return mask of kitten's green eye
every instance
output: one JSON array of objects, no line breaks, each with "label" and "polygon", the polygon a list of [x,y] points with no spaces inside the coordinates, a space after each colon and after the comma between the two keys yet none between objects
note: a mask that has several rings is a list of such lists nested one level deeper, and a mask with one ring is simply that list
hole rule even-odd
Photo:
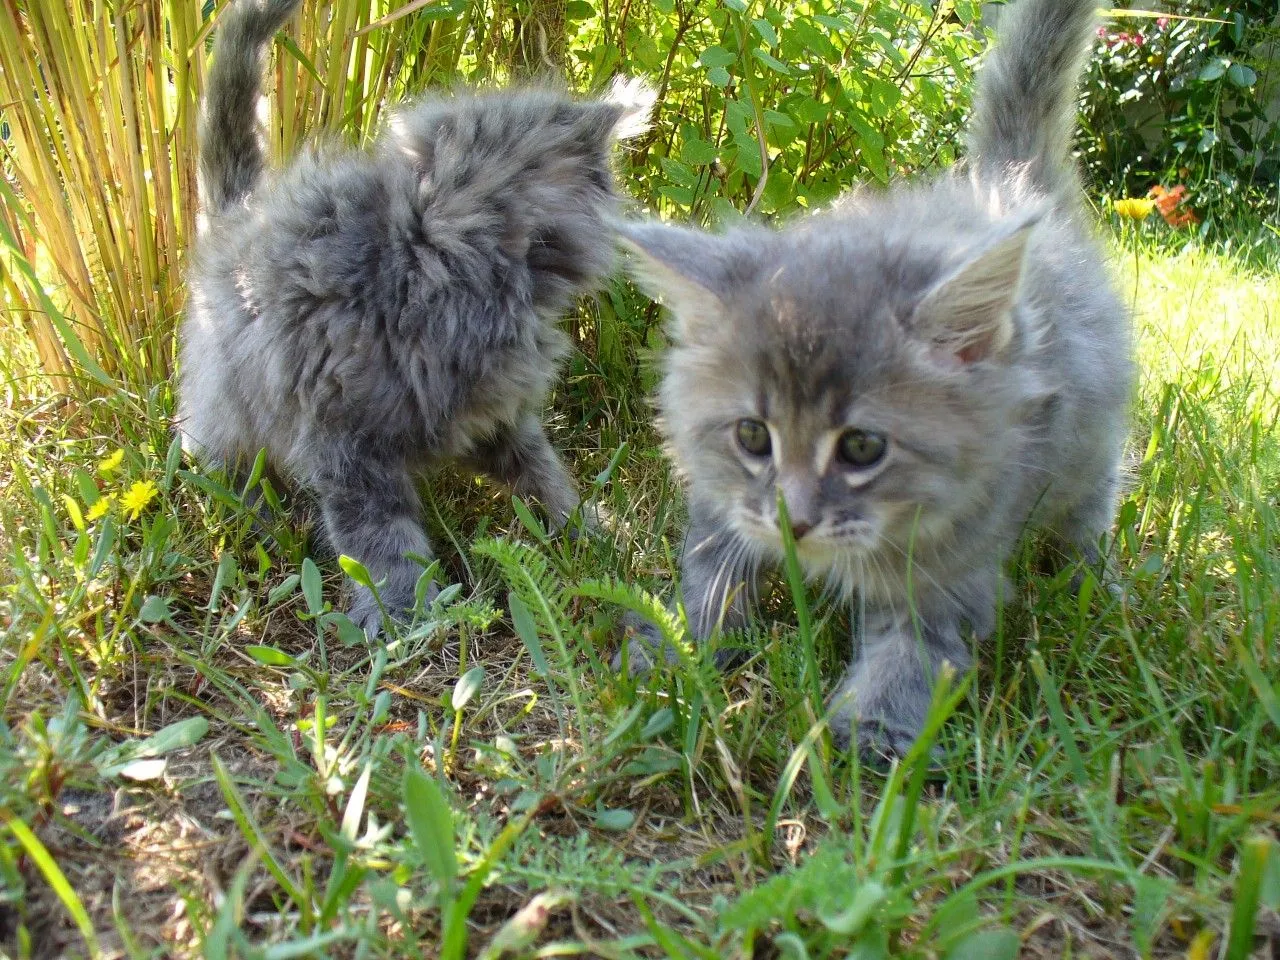
[{"label": "kitten's green eye", "polygon": [[737,441],[742,449],[749,454],[761,457],[769,455],[771,451],[771,438],[766,424],[761,420],[750,418],[745,418],[738,421],[736,428],[736,435]]},{"label": "kitten's green eye", "polygon": [[872,466],[884,456],[887,446],[886,438],[880,434],[853,428],[843,432],[838,440],[837,455],[842,462],[855,467],[864,468]]}]

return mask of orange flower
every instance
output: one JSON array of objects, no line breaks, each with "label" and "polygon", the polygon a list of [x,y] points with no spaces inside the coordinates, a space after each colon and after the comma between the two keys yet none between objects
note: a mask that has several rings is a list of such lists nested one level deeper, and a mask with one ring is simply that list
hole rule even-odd
[{"label": "orange flower", "polygon": [[1169,226],[1178,228],[1199,222],[1198,218],[1190,208],[1179,208],[1186,195],[1186,186],[1179,184],[1167,189],[1160,185],[1153,186],[1147,195],[1154,199],[1156,207]]}]

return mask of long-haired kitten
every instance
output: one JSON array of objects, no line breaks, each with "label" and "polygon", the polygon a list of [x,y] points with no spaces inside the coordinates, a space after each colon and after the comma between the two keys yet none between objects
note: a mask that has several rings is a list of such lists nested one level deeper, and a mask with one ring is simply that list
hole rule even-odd
[{"label": "long-haired kitten", "polygon": [[[1086,225],[1070,153],[1077,78],[1092,32],[1094,0],[1021,0],[1002,15],[1000,41],[980,74],[966,166],[930,181],[854,193],[829,210],[776,231],[752,226],[717,235],[653,223],[632,223],[624,233],[642,286],[668,303],[675,321],[659,400],[670,454],[687,484],[690,520],[681,576],[685,612],[694,634],[703,639],[719,625],[740,626],[760,563],[777,563],[783,553],[776,496],[783,494],[799,559],[808,573],[860,599],[852,665],[834,697],[832,733],[868,749],[900,754],[916,739],[928,708],[933,678],[945,661],[962,670],[971,663],[964,627],[981,638],[993,630],[1002,566],[1025,527],[1049,527],[1093,561],[1113,518],[1133,374],[1130,322]],[[648,660],[652,635],[629,649],[632,663]]]},{"label": "long-haired kitten", "polygon": [[[220,22],[200,132],[202,191],[207,220],[189,272],[190,300],[181,332],[180,427],[186,445],[198,458],[233,469],[266,448],[271,466],[316,495],[331,548],[360,560],[380,582],[382,603],[395,615],[412,608],[421,567],[411,558],[432,556],[420,520],[414,473],[443,457],[457,458],[536,500],[561,521],[577,507],[579,493],[540,425],[539,414],[569,344],[555,322],[577,294],[590,289],[610,267],[613,235],[607,223],[618,205],[609,161],[612,142],[643,130],[653,94],[637,84],[617,84],[612,100],[577,102],[546,89],[428,98],[401,107],[372,151],[312,148],[278,171],[266,171],[255,113],[267,46],[301,0],[238,0]],[[373,594],[361,589],[349,611],[358,624],[376,633],[382,618]]]}]

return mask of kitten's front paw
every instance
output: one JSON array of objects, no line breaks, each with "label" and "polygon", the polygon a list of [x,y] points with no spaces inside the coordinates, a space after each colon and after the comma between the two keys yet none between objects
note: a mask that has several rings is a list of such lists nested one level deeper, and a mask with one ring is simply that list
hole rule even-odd
[{"label": "kitten's front paw", "polygon": [[347,612],[348,618],[370,638],[377,638],[381,633],[383,626],[383,613],[372,591],[365,587],[361,586],[354,589],[352,599]]},{"label": "kitten's front paw", "polygon": [[[860,715],[850,708],[838,711],[829,724],[833,740],[838,748],[846,752],[856,751],[859,757],[864,763],[874,767],[887,767],[893,760],[905,757],[915,742],[919,732],[918,728],[897,723],[887,718]],[[935,746],[934,755],[938,752]]]},{"label": "kitten's front paw", "polygon": [[898,687],[895,695],[884,687],[869,683],[868,678],[855,669],[831,700],[835,711],[828,726],[838,748],[847,751],[856,750],[863,761],[874,766],[883,766],[894,759],[901,759],[907,754],[919,736],[929,704],[928,690],[916,691],[907,686]]},{"label": "kitten's front paw", "polygon": [[676,662],[678,658],[675,650],[665,643],[660,630],[655,624],[632,612],[628,612],[623,616],[624,637],[622,646],[612,659],[612,667],[615,672],[623,670],[624,649],[626,653],[626,665],[631,676],[642,676],[650,671],[660,660],[670,663]]},{"label": "kitten's front paw", "polygon": [[[629,675],[641,676],[649,672],[660,660],[668,664],[675,664],[680,659],[677,651],[663,640],[661,631],[655,624],[632,612],[628,612],[623,617],[624,637],[623,644],[612,660],[612,667],[615,672],[621,672],[623,664],[623,648],[627,653]],[[728,672],[738,668],[751,658],[751,651],[741,646],[721,646],[713,652],[713,663],[718,671]]]},{"label": "kitten's front paw", "polygon": [[570,540],[575,542],[582,537],[595,537],[613,528],[614,518],[605,506],[593,500],[586,500],[581,503],[573,516],[567,517],[557,526]]}]

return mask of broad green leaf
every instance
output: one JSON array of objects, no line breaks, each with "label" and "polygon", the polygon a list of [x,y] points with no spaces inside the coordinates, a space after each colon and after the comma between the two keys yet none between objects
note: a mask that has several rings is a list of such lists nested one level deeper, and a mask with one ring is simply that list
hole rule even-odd
[{"label": "broad green leaf", "polygon": [[775,28],[767,19],[759,18],[753,20],[753,24],[756,30],[769,47],[773,47],[777,45],[779,41],[778,35]]},{"label": "broad green leaf", "polygon": [[780,956],[792,960],[809,960],[810,955],[802,938],[793,932],[782,932],[772,938],[772,944],[779,952]]},{"label": "broad green leaf", "polygon": [[1021,940],[1015,931],[1006,927],[982,929],[962,939],[946,954],[946,960],[1017,960],[1021,946]]},{"label": "broad green leaf", "polygon": [[544,527],[521,498],[513,496],[512,501],[513,511],[526,529],[540,542],[545,543],[549,541],[549,537]]},{"label": "broad green leaf", "polygon": [[712,46],[703,50],[699,55],[698,59],[701,64],[709,68],[718,67],[724,68],[737,61],[737,54],[718,46]]},{"label": "broad green leaf", "polygon": [[717,151],[715,144],[699,139],[689,138],[684,141],[680,150],[680,160],[687,164],[700,165],[712,163],[716,159]]},{"label": "broad green leaf", "polygon": [[339,559],[339,566],[355,582],[370,589],[374,589],[374,580],[364,565],[357,560],[343,554]]},{"label": "broad green leaf", "polygon": [[618,832],[628,830],[634,823],[636,818],[634,813],[627,809],[602,809],[595,812],[594,819],[597,827],[604,830]]},{"label": "broad green leaf", "polygon": [[608,746],[624,736],[636,724],[644,709],[644,703],[639,702],[632,705],[619,722],[603,741],[603,746]]},{"label": "broad green leaf", "polygon": [[171,613],[167,601],[155,595],[148,595],[145,600],[139,612],[140,619],[146,623],[157,623],[170,619]]},{"label": "broad green leaf", "polygon": [[1256,83],[1258,78],[1256,72],[1250,68],[1240,63],[1233,63],[1227,72],[1227,77],[1230,82],[1237,87],[1242,88],[1250,88]]},{"label": "broad green leaf", "polygon": [[646,723],[641,732],[640,736],[641,740],[649,740],[660,735],[672,727],[674,723],[674,713],[670,707],[663,707],[654,713]]},{"label": "broad green leaf", "polygon": [[480,688],[486,675],[483,666],[476,666],[467,671],[455,684],[451,698],[451,706],[454,711],[461,711]]},{"label": "broad green leaf", "polygon": [[303,558],[301,577],[302,590],[308,611],[312,616],[317,616],[323,611],[322,580],[319,569],[311,558]]},{"label": "broad green leaf", "polygon": [[330,612],[321,616],[320,622],[326,626],[332,626],[336,629],[340,642],[345,646],[354,646],[365,642],[366,638],[364,632],[343,612]]},{"label": "broad green leaf", "polygon": [[158,756],[193,745],[205,736],[209,728],[208,720],[201,716],[195,716],[170,724],[141,741],[136,756]]},{"label": "broad green leaf", "polygon": [[458,870],[452,814],[448,804],[436,780],[419,769],[408,768],[405,775],[403,794],[412,837],[424,862],[446,898],[450,898]]},{"label": "broad green leaf", "polygon": [[294,666],[298,663],[295,658],[274,647],[263,645],[248,645],[243,648],[245,653],[258,662],[270,666]]},{"label": "broad green leaf", "polygon": [[543,650],[536,625],[530,612],[513,590],[508,595],[508,605],[515,630],[527,649],[535,669],[542,677],[550,676],[550,669]]},{"label": "broad green leaf", "polygon": [[1198,75],[1199,80],[1208,82],[1220,79],[1224,75],[1231,64],[1230,60],[1220,57],[1216,57],[1208,62],[1201,69]]},{"label": "broad green leaf", "polygon": [[754,52],[754,57],[764,64],[770,69],[775,72],[785,76],[791,76],[791,69],[785,64],[770,54],[762,50],[757,49]]},{"label": "broad green leaf", "polygon": [[825,927],[833,932],[842,936],[852,936],[858,934],[866,924],[874,911],[886,897],[886,889],[877,881],[867,881],[860,885],[853,891],[851,899],[847,906],[837,912],[826,909],[818,911],[818,918]]}]

